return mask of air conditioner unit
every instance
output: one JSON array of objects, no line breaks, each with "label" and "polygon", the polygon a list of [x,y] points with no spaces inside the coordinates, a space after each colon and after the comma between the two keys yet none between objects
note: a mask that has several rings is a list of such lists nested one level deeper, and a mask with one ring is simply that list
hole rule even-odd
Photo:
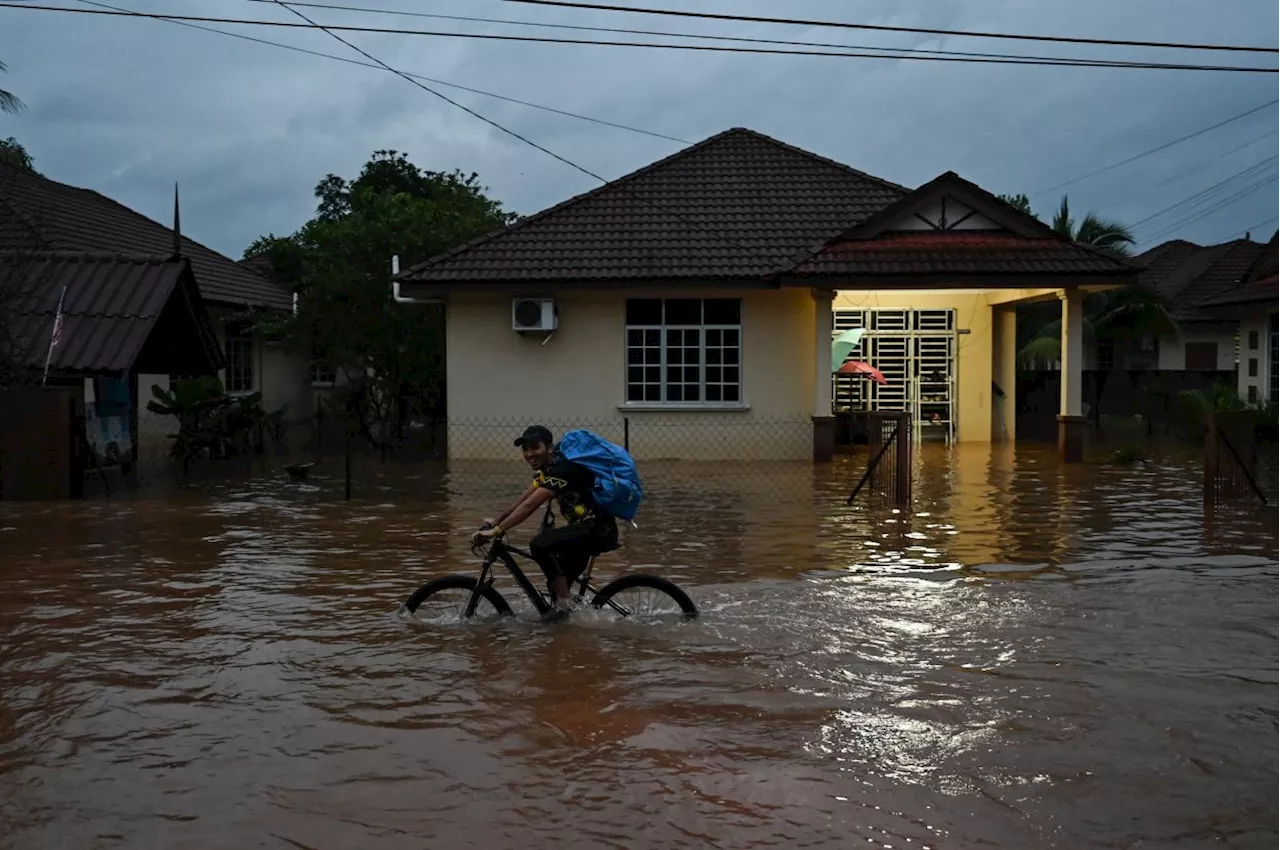
[{"label": "air conditioner unit", "polygon": [[512,303],[512,329],[519,332],[551,332],[557,329],[557,313],[554,299],[546,298],[513,298]]}]

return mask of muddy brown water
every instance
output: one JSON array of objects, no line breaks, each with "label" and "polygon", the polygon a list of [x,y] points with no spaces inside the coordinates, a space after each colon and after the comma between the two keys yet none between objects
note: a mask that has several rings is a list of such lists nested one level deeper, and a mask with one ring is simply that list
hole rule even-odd
[{"label": "muddy brown water", "polygon": [[1145,467],[1059,466],[1049,448],[926,450],[913,514],[841,505],[858,465],[656,468],[650,506],[601,574],[648,568],[680,582],[703,610],[697,622],[651,629],[586,622],[544,627],[528,614],[497,625],[418,625],[396,617],[397,606],[426,577],[474,569],[462,533],[525,481],[519,465],[443,474],[438,467],[358,465],[355,499],[344,503],[338,465],[301,484],[275,474],[68,504],[0,505],[0,848],[708,848],[1125,848],[1276,847],[1277,837],[1277,513],[1245,503],[1204,522],[1195,452],[1166,446]]}]

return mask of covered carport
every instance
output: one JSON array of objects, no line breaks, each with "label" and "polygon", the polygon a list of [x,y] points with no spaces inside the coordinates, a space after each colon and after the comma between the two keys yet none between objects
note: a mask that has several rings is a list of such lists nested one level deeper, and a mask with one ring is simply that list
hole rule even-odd
[{"label": "covered carport", "polygon": [[[1063,237],[1036,219],[1013,208],[981,188],[948,172],[838,237],[814,249],[779,280],[781,286],[811,286],[818,301],[818,368],[814,418],[834,424],[828,348],[844,311],[852,311],[867,326],[880,322],[882,313],[900,324],[919,323],[926,312],[937,318],[939,339],[954,333],[958,371],[940,383],[949,387],[951,409],[960,421],[950,432],[959,441],[995,441],[1016,439],[1015,380],[1017,364],[1016,306],[1056,298],[1061,304],[1059,451],[1065,461],[1081,460],[1083,435],[1084,301],[1086,294],[1131,282],[1141,270],[1122,257]],[[918,391],[885,396],[886,409],[908,409],[922,397]],[[903,382],[917,381],[920,364],[909,343],[899,347],[913,359],[903,371]],[[922,431],[943,417],[936,411],[924,416],[916,409]],[[873,339],[879,328],[868,327]]]}]

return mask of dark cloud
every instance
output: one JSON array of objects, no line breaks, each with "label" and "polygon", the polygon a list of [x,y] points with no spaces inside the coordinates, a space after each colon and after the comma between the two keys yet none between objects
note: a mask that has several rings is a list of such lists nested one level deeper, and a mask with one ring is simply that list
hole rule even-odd
[{"label": "dark cloud", "polygon": [[[509,208],[529,213],[595,186],[597,182],[388,73],[155,22],[0,9],[0,54],[11,69],[1,82],[27,101],[28,113],[0,117],[0,134],[20,137],[46,175],[99,190],[159,220],[169,218],[173,181],[182,183],[184,231],[233,257],[260,234],[292,232],[312,212],[312,187],[328,172],[352,176],[375,149],[400,149],[426,169],[474,171]],[[996,192],[1036,192],[1275,98],[1273,75],[987,66],[916,62],[702,54],[360,34],[347,37],[390,64],[414,72],[692,140],[735,126],[748,126],[894,181],[915,186],[950,168]],[[1199,0],[1079,0],[1071,4],[946,0],[911,5],[871,0],[840,11],[820,0],[792,0],[786,14],[808,18],[842,17],[874,23],[1184,41],[1255,43],[1275,41],[1278,7],[1270,0],[1209,4]],[[1274,107],[1178,147],[1068,188],[1073,206],[1135,222],[1277,152],[1275,135],[1225,157],[1223,153],[1277,127]],[[486,0],[425,5],[404,0],[352,0],[354,5],[592,25],[919,48],[1172,60],[1166,52],[692,21],[525,7]],[[680,148],[676,143],[592,124],[452,89],[438,90],[610,180]],[[1274,181],[1245,199],[1169,234],[1205,241],[1224,239],[1277,213]],[[510,34],[521,30],[498,25],[306,10],[319,21]],[[183,13],[294,21],[283,8],[233,0],[186,0]],[[271,40],[362,59],[323,33],[235,28]],[[1172,212],[1138,228],[1144,239],[1248,185],[1243,178],[1203,204]],[[777,2],[691,3],[668,0],[658,5],[777,15]],[[1266,58],[1202,52],[1176,58],[1217,64],[1266,62]],[[114,4],[141,10],[173,10],[173,0],[114,0]],[[1036,208],[1047,215],[1062,197],[1060,190],[1033,197]]]}]

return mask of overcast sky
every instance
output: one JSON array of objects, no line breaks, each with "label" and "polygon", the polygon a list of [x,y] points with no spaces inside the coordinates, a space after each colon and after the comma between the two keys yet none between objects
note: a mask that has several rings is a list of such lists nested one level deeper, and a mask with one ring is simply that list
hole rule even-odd
[{"label": "overcast sky", "polygon": [[[23,98],[27,112],[0,116],[0,137],[13,135],[28,148],[38,169],[53,179],[97,190],[162,222],[171,218],[173,181],[181,183],[184,233],[235,258],[259,234],[290,234],[314,211],[313,187],[327,172],[353,177],[375,149],[395,148],[428,169],[474,171],[507,208],[526,215],[597,185],[595,181],[387,72],[185,28],[170,22],[0,8],[0,86]],[[738,55],[347,33],[364,50],[402,70],[688,140],[743,125],[910,187],[951,169],[994,192],[1036,193],[1277,98],[1276,74],[977,65],[912,61]],[[1276,0],[787,0],[633,0],[632,5],[940,28],[1167,41],[1277,45]],[[1276,229],[1277,108],[1272,106],[1212,132],[1068,188],[1072,206],[1135,223],[1254,165],[1258,166],[1209,194],[1135,227],[1142,249],[1174,236],[1211,244],[1241,235],[1248,226],[1262,242]],[[520,20],[864,45],[1276,67],[1274,55],[1080,46],[690,20],[529,6],[492,0],[328,0],[343,5]],[[587,122],[455,89],[439,88],[450,97],[610,180],[680,149],[679,143]],[[639,37],[304,8],[319,23],[633,40]],[[130,10],[297,22],[279,6],[241,0],[104,0]],[[222,25],[223,29],[356,59],[362,58],[322,32]],[[1221,209],[1162,234],[1162,230],[1256,185],[1256,190]],[[1062,190],[1032,195],[1034,209],[1048,219]],[[76,0],[38,0],[44,5],[92,8]]]}]

